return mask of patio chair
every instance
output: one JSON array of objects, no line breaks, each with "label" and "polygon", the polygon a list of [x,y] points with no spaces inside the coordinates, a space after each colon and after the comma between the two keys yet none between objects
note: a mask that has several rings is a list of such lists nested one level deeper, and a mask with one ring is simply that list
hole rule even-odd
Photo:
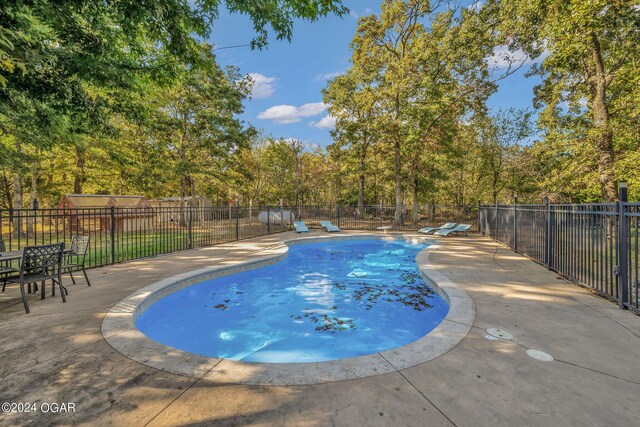
[{"label": "patio chair", "polygon": [[[6,287],[7,280],[5,279],[11,274],[19,272],[19,269],[10,266],[10,261],[5,261],[3,262],[0,256],[0,281],[2,284],[2,292],[4,292]],[[6,252],[6,246],[4,240],[0,238],[0,252]]]},{"label": "patio chair", "polygon": [[19,275],[7,277],[7,282],[19,283],[24,306],[26,313],[30,312],[25,289],[25,284],[36,284],[42,281],[41,292],[41,299],[45,298],[45,280],[52,280],[52,296],[55,296],[55,284],[59,287],[63,303],[66,302],[65,294],[66,290],[62,284],[61,274],[62,256],[64,248],[64,243],[53,244],[40,246],[28,246],[24,247],[20,266]]},{"label": "patio chair", "polygon": [[88,286],[91,286],[85,267],[86,256],[89,245],[90,237],[88,236],[74,236],[71,241],[70,250],[64,254],[62,267],[62,274],[68,273],[72,280],[72,284],[77,284],[72,274],[72,271],[76,270],[81,270],[86,280]]},{"label": "patio chair", "polygon": [[297,221],[293,222],[294,229],[296,233],[305,233],[310,231],[304,222],[305,221]]},{"label": "patio chair", "polygon": [[460,224],[455,227],[450,229],[442,229],[435,232],[434,235],[442,236],[447,237],[452,234],[465,233],[463,234],[468,235],[467,232],[471,227],[471,225],[465,224]]},{"label": "patio chair", "polygon": [[330,232],[340,232],[341,230],[340,228],[332,224],[331,221],[320,221],[320,225],[325,231]]},{"label": "patio chair", "polygon": [[426,227],[419,230],[418,229],[418,233],[425,234],[435,233],[436,231],[441,230],[452,229],[454,228],[459,224],[455,223],[447,223],[439,227]]}]

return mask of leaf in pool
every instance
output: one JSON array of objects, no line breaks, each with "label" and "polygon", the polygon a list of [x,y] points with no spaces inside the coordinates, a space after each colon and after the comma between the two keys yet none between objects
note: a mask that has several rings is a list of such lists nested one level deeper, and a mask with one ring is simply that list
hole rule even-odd
[{"label": "leaf in pool", "polygon": [[225,311],[228,307],[224,304],[221,303],[215,306],[214,307],[214,308],[219,309],[223,311]]},{"label": "leaf in pool", "polygon": [[346,285],[340,284],[339,282],[336,282],[332,283],[332,286],[336,287],[337,289],[342,290],[346,289]]},{"label": "leaf in pool", "polygon": [[227,299],[228,300],[224,300],[224,303],[228,303],[231,301]]},{"label": "leaf in pool", "polygon": [[335,317],[330,317],[326,315],[322,316],[323,321],[323,325],[316,326],[316,331],[331,331],[331,333],[335,333],[337,331],[351,330],[355,330],[356,328],[355,322],[351,319],[346,319],[346,320]]},{"label": "leaf in pool", "polygon": [[329,308],[328,310],[332,310],[332,311],[337,309],[337,305],[333,305],[335,306]]}]

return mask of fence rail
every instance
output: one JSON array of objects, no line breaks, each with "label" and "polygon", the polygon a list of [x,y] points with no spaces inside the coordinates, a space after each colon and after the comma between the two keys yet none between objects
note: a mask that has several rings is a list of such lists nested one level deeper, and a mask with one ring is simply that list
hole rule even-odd
[{"label": "fence rail", "polygon": [[405,225],[393,226],[395,207],[377,206],[366,206],[361,213],[354,206],[321,206],[276,207],[270,206],[251,207],[245,206],[125,208],[97,208],[0,210],[0,238],[4,240],[7,250],[19,250],[26,246],[63,242],[69,244],[74,235],[90,236],[87,265],[93,267],[127,261],[189,249],[210,246],[289,230],[293,220],[304,220],[310,228],[320,228],[319,221],[329,220],[345,230],[373,230],[382,226],[392,226],[395,230],[408,231],[449,221],[464,222],[477,226],[477,207],[427,205],[420,207],[417,217],[410,212],[404,213]]},{"label": "fence rail", "polygon": [[620,307],[640,313],[639,289],[640,285],[639,269],[640,203],[619,202],[600,204],[551,204],[547,203],[530,205],[480,205],[478,211],[480,232],[529,257],[574,282],[619,303]]}]

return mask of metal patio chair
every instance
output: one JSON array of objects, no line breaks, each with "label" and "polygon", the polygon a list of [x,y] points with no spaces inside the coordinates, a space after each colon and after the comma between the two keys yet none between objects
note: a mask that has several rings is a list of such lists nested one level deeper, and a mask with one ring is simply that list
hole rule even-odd
[{"label": "metal patio chair", "polygon": [[26,313],[30,312],[25,289],[26,284],[36,284],[42,281],[41,292],[41,299],[45,298],[45,284],[46,280],[52,280],[52,296],[55,296],[55,284],[59,287],[63,303],[66,302],[65,294],[66,290],[62,284],[61,274],[62,260],[62,256],[64,249],[64,243],[57,243],[40,246],[28,246],[24,247],[20,266],[19,275],[7,277],[7,282],[19,283],[24,306]]},{"label": "metal patio chair", "polygon": [[[8,276],[13,274],[19,272],[19,269],[10,266],[10,261],[3,262],[0,256],[0,281],[2,284],[2,292],[4,292],[6,287],[7,279]],[[0,238],[0,252],[6,252],[6,246],[4,240]]]},{"label": "metal patio chair", "polygon": [[85,267],[86,256],[89,246],[90,236],[74,236],[72,239],[69,251],[64,254],[64,258],[62,266],[62,273],[68,273],[72,280],[73,284],[77,284],[72,274],[72,270],[81,270],[87,282],[87,286],[91,286]]}]

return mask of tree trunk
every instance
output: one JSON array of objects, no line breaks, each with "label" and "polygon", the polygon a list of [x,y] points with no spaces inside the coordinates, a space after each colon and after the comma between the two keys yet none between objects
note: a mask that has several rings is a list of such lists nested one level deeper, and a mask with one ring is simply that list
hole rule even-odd
[{"label": "tree trunk", "polygon": [[417,177],[414,177],[413,184],[413,219],[412,223],[414,226],[418,224],[419,207],[418,198],[418,181]]},{"label": "tree trunk", "polygon": [[[22,209],[23,205],[23,184],[22,177],[19,171],[14,175],[13,186],[13,207],[16,211]],[[15,212],[12,219],[13,227],[13,233],[16,238],[19,238],[22,233],[22,219],[21,212],[17,211],[17,216]],[[20,143],[16,141],[16,150],[19,156],[22,152],[22,148]]]},{"label": "tree trunk", "polygon": [[365,169],[367,153],[368,143],[369,145],[367,132],[365,133],[362,144],[360,154],[359,165],[360,169],[359,182],[358,207],[357,212],[359,218],[364,218],[365,186]]},{"label": "tree trunk", "polygon": [[359,184],[358,203],[357,212],[358,218],[363,218],[364,214],[364,204],[365,182],[365,177],[364,173],[361,173],[359,177]]},{"label": "tree trunk", "polygon": [[592,46],[592,54],[595,67],[595,74],[593,77],[591,86],[593,95],[592,106],[592,110],[594,126],[594,144],[598,157],[598,171],[601,187],[601,191],[602,197],[605,202],[612,202],[616,200],[617,194],[614,172],[614,162],[613,135],[610,125],[610,120],[606,96],[608,83],[604,68],[604,63],[602,58],[600,44],[596,35],[592,32],[591,36]]},{"label": "tree trunk", "polygon": [[493,203],[496,204],[498,203],[498,198],[497,200],[498,192],[497,188],[498,178],[498,174],[494,171],[492,178],[492,193]]},{"label": "tree trunk", "polygon": [[85,172],[85,153],[83,149],[76,147],[76,168],[74,172],[74,194],[83,194],[83,185],[86,179]]},{"label": "tree trunk", "polygon": [[2,177],[3,199],[4,199],[0,205],[0,208],[5,207],[11,210],[13,207],[11,184],[5,172],[3,172]]},{"label": "tree trunk", "polygon": [[396,139],[394,146],[395,160],[395,200],[396,204],[395,215],[395,219],[394,224],[397,226],[403,226],[403,216],[402,212],[403,204],[403,198],[401,180],[401,163],[400,142]]},{"label": "tree trunk", "polygon": [[[37,197],[37,187],[38,167],[38,163],[36,159],[33,165],[31,173],[30,203],[30,208],[34,208]],[[29,216],[27,222],[28,233],[34,236],[36,231],[35,226],[36,215],[34,211],[33,216]]]},{"label": "tree trunk", "polygon": [[179,207],[180,205],[179,220],[179,225],[183,227],[186,226],[185,202],[186,190],[186,177],[182,177],[180,180],[180,202]]},{"label": "tree trunk", "polygon": [[189,175],[190,193],[191,199],[190,203],[192,215],[192,219],[193,221],[194,209],[196,207],[195,217],[199,222],[203,222],[202,211],[200,208],[199,200],[197,200],[196,191],[196,185],[195,178]]}]

